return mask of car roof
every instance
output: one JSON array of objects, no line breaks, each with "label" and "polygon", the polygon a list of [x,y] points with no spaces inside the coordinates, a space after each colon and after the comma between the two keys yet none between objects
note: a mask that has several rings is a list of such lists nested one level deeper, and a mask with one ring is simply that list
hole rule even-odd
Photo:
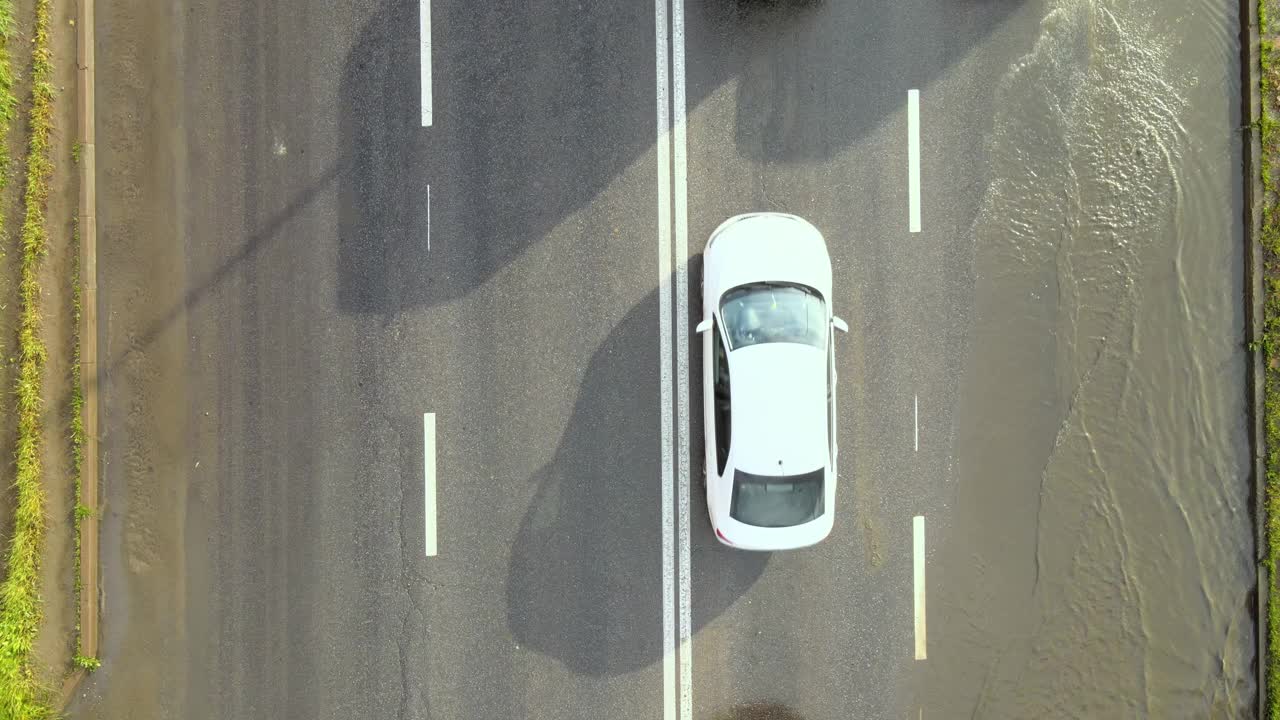
[{"label": "car roof", "polygon": [[728,352],[732,414],[731,445],[735,466],[747,472],[760,475],[791,475],[826,467],[828,448],[827,415],[827,359],[825,350],[797,343],[761,343]]}]

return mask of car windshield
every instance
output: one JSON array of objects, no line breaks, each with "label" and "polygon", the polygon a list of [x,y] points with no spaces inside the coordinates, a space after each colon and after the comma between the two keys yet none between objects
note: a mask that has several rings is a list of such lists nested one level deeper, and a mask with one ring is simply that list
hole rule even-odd
[{"label": "car windshield", "polygon": [[731,517],[745,524],[760,527],[788,527],[806,523],[822,515],[824,507],[824,494],[823,490],[825,471],[821,468],[813,472],[791,476],[762,476],[744,472],[740,470],[735,471],[730,513]]},{"label": "car windshield", "polygon": [[768,283],[754,283],[734,288],[725,293],[721,305],[721,312],[731,351],[756,344],[776,342],[799,343],[822,348],[826,337],[824,302],[816,291],[801,285]]}]

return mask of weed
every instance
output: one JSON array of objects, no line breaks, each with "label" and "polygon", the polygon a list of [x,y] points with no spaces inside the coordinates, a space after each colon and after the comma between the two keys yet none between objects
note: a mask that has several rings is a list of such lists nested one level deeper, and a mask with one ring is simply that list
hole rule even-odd
[{"label": "weed", "polygon": [[1264,561],[1271,584],[1266,610],[1265,629],[1269,654],[1265,670],[1266,684],[1270,690],[1265,714],[1271,720],[1280,720],[1280,612],[1280,593],[1276,592],[1276,572],[1280,559],[1280,206],[1275,177],[1280,167],[1280,100],[1276,93],[1280,86],[1280,58],[1277,54],[1276,38],[1269,36],[1267,5],[1273,0],[1263,0],[1258,7],[1260,38],[1260,79],[1262,102],[1261,116],[1257,125],[1262,150],[1261,181],[1263,192],[1262,223],[1259,241],[1262,247],[1264,284],[1263,332],[1260,345],[1264,356],[1264,400],[1263,417],[1266,446],[1264,493]]},{"label": "weed", "polygon": [[[50,0],[37,0],[32,55],[32,99],[29,143],[27,148],[23,222],[20,233],[21,266],[16,409],[18,419],[15,480],[17,499],[14,531],[8,555],[8,575],[0,589],[0,689],[0,720],[39,720],[52,716],[49,693],[39,685],[30,664],[30,656],[42,615],[39,593],[39,562],[44,529],[44,501],[39,446],[40,429],[39,418],[46,350],[40,336],[40,319],[38,271],[46,251],[45,208],[52,169],[49,150],[52,127],[52,85],[49,40]],[[0,122],[11,122],[14,110],[10,65],[0,57]],[[12,30],[11,0],[0,0],[0,45],[5,45]]]},{"label": "weed", "polygon": [[94,657],[85,656],[78,653],[73,657],[73,664],[78,667],[90,671],[98,669],[101,665],[101,661]]}]

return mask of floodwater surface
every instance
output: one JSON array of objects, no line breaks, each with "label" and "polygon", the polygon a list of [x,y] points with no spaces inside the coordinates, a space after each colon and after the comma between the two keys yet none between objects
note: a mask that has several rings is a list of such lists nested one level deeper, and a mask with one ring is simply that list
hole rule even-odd
[{"label": "floodwater surface", "polygon": [[988,149],[992,182],[973,230],[976,290],[969,357],[958,415],[954,510],[930,538],[930,659],[923,717],[1207,718],[1252,717],[1255,701],[1254,540],[1245,381],[1238,5],[1226,0],[1050,0],[1033,48],[1011,66],[999,83]]}]

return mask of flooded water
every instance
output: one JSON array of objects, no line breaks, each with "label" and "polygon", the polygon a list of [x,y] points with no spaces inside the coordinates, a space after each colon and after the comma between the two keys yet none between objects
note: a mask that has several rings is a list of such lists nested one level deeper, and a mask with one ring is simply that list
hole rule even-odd
[{"label": "flooded water", "polygon": [[1037,40],[1000,80],[989,147],[991,185],[974,228],[976,289],[972,337],[956,436],[956,488],[950,523],[937,530],[938,548],[930,566],[930,665],[925,717],[1214,718],[1253,717],[1255,697],[1254,552],[1245,384],[1237,3],[1227,0],[1058,0],[1047,2]]}]

